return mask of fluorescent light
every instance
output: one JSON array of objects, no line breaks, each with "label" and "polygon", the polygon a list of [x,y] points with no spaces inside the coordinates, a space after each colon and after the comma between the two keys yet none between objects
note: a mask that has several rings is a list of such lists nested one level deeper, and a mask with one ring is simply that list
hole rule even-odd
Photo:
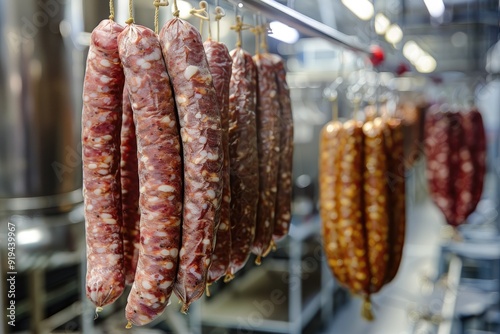
[{"label": "fluorescent light", "polygon": [[424,55],[418,59],[415,65],[416,68],[419,72],[424,73],[430,73],[434,71],[436,69],[437,65],[436,61],[432,56],[428,55]]},{"label": "fluorescent light", "polygon": [[385,39],[390,43],[395,44],[399,43],[402,40],[403,36],[403,32],[400,27],[396,24],[392,24],[388,29],[385,35]]},{"label": "fluorescent light", "polygon": [[390,25],[390,21],[384,14],[380,13],[377,13],[375,17],[375,22],[374,24],[376,33],[380,35],[381,35],[385,34]]},{"label": "fluorescent light", "polygon": [[[190,11],[193,9],[192,5],[188,2],[184,0],[179,0],[181,1],[177,1],[177,5],[179,12],[179,17],[183,19],[187,19],[191,17]],[[174,10],[174,6],[172,6],[172,11]]]},{"label": "fluorescent light", "polygon": [[416,42],[412,41],[407,41],[409,42],[406,42],[403,48],[403,54],[413,65],[419,57],[423,55],[424,51],[420,48]]},{"label": "fluorescent light", "polygon": [[41,241],[42,239],[42,233],[40,230],[36,229],[27,229],[29,230],[25,230],[18,232],[17,240],[19,245],[23,245],[37,243]]},{"label": "fluorescent light", "polygon": [[444,5],[443,0],[424,0],[424,2],[429,12],[432,17],[438,18],[442,16],[445,10],[445,6]]},{"label": "fluorescent light", "polygon": [[342,3],[352,12],[359,18],[363,20],[368,20],[372,18],[374,14],[374,9],[373,5],[370,1],[366,0],[342,0]]},{"label": "fluorescent light", "polygon": [[412,41],[407,41],[403,48],[403,54],[415,67],[419,72],[424,73],[429,73],[433,72],[436,68],[437,64],[436,60],[420,47],[416,42]]},{"label": "fluorescent light", "polygon": [[272,21],[270,24],[271,34],[270,32],[269,36],[279,40],[286,43],[291,44],[297,42],[299,38],[299,34],[297,30],[282,23],[277,21]]}]

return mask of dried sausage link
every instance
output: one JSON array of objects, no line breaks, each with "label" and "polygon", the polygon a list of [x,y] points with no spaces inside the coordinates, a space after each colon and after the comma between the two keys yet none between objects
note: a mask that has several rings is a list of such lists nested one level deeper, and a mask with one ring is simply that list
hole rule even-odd
[{"label": "dried sausage link", "polygon": [[170,82],[162,56],[159,42],[155,33],[149,28],[132,24],[125,28],[119,37],[120,56],[123,64],[136,126],[140,193],[140,240],[141,244],[138,263],[134,282],[128,298],[125,312],[130,324],[144,325],[152,321],[164,311],[170,297],[176,275],[180,242],[180,230],[182,207],[182,167],[180,138]]},{"label": "dried sausage link", "polygon": [[88,298],[99,308],[114,302],[122,294],[125,282],[124,273],[123,247],[121,230],[122,226],[120,168],[120,131],[122,119],[122,97],[124,77],[118,55],[117,36],[124,28],[110,20],[104,20],[92,31],[83,91],[82,135],[83,183],[85,208],[87,255],[86,293]]},{"label": "dried sausage link", "polygon": [[222,143],[224,154],[222,184],[223,182],[222,199],[220,210],[220,222],[216,234],[216,242],[214,252],[212,256],[212,263],[210,267],[207,280],[209,284],[217,280],[225,274],[229,265],[231,254],[231,232],[230,209],[231,195],[230,172],[230,163],[228,139],[229,133],[229,89],[231,77],[232,65],[232,59],[226,46],[222,43],[211,40],[206,40],[204,46],[208,63],[213,78],[213,82],[217,95],[217,99],[221,115],[222,137]]},{"label": "dried sausage link", "polygon": [[320,135],[319,185],[320,187],[320,211],[322,223],[322,227],[323,245],[328,264],[337,280],[346,287],[349,287],[348,269],[344,263],[345,253],[339,242],[342,237],[339,221],[340,204],[339,199],[342,189],[339,187],[340,183],[340,166],[342,158],[342,152],[341,143],[345,143],[345,136],[342,123],[332,121],[323,128]]},{"label": "dried sausage link", "polygon": [[280,157],[278,175],[278,184],[276,204],[275,222],[273,234],[273,240],[278,241],[287,235],[292,217],[291,205],[292,197],[292,180],[293,158],[293,123],[292,108],[289,88],[286,79],[286,71],[283,59],[277,55],[273,55],[274,59],[276,79],[278,91],[278,98],[280,106]]},{"label": "dried sausage link", "polygon": [[277,94],[277,86],[274,71],[273,57],[268,54],[258,54],[253,57],[257,68],[258,87],[257,92],[257,136],[259,159],[259,171],[260,193],[257,214],[256,236],[253,243],[252,252],[257,256],[256,263],[260,263],[261,258],[265,256],[270,250],[272,238],[272,234],[274,230],[278,175],[280,152],[280,109]]},{"label": "dried sausage link", "polygon": [[392,118],[387,120],[387,125],[384,132],[385,153],[387,158],[387,170],[386,174],[387,186],[387,210],[389,222],[388,243],[388,266],[384,284],[391,282],[397,274],[402,257],[403,248],[405,239],[406,221],[405,177],[404,129],[401,121],[397,119]]},{"label": "dried sausage link", "polygon": [[217,96],[207,61],[200,34],[196,28],[186,21],[175,18],[166,23],[160,33],[162,49],[168,72],[171,78],[180,122],[184,162],[184,196],[182,238],[179,265],[174,291],[183,303],[182,311],[187,312],[189,305],[204,294],[215,240],[215,230],[220,218],[220,208],[222,196],[222,177],[223,161],[222,132],[220,112],[217,103]]},{"label": "dried sausage link", "polygon": [[257,145],[256,114],[256,79],[257,71],[252,57],[249,53],[238,47],[230,52],[232,59],[232,72],[230,86],[229,109],[229,142],[231,197],[231,237],[232,241],[230,265],[225,280],[230,280],[246,263],[251,252],[251,248],[255,235],[257,207],[259,192],[259,165]]},{"label": "dried sausage link", "polygon": [[364,170],[363,174],[364,212],[370,276],[370,293],[378,292],[383,285],[385,281],[388,258],[388,231],[389,229],[387,211],[387,185],[385,177],[387,163],[384,144],[384,121],[379,117],[367,122],[363,125],[364,143]]},{"label": "dried sausage link", "polygon": [[124,258],[125,276],[126,284],[133,284],[139,253],[140,235],[139,231],[140,225],[139,194],[139,183],[136,136],[133,118],[133,113],[130,101],[128,88],[126,84],[123,91],[121,141],[121,171],[121,186],[123,225],[123,240]]},{"label": "dried sausage link", "polygon": [[338,236],[339,247],[344,250],[344,264],[348,268],[349,276],[349,286],[354,294],[364,295],[370,293],[370,272],[364,220],[363,203],[363,157],[364,153],[363,144],[363,135],[362,124],[357,121],[351,120],[344,123],[345,136],[340,144],[343,149],[342,156],[342,160],[340,164],[340,187],[342,191],[339,196],[340,209],[339,210],[339,228],[344,232]]}]

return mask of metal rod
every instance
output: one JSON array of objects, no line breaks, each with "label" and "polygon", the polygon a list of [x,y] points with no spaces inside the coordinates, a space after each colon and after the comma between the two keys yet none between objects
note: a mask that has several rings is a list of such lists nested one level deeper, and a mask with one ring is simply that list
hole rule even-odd
[{"label": "metal rod", "polygon": [[288,25],[309,36],[319,37],[343,46],[351,50],[368,54],[371,54],[369,48],[361,44],[357,38],[346,35],[333,28],[311,18],[273,0],[242,0],[243,5],[253,11],[262,13],[262,15],[279,20],[281,22]]}]

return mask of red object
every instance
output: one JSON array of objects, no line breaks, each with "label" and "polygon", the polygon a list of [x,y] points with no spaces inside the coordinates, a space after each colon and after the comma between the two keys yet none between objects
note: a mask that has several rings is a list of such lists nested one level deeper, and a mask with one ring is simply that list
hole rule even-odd
[{"label": "red object", "polygon": [[371,53],[370,56],[370,60],[374,66],[377,66],[381,64],[385,59],[385,54],[383,48],[378,45],[372,45],[370,48]]},{"label": "red object", "polygon": [[410,67],[405,63],[403,62],[401,63],[400,63],[396,69],[396,73],[399,77],[400,76],[410,71]]}]

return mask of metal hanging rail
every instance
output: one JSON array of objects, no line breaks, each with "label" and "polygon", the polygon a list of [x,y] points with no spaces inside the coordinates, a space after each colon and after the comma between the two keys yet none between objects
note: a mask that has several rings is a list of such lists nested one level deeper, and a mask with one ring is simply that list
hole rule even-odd
[{"label": "metal hanging rail", "polygon": [[[368,55],[372,54],[369,48],[361,44],[357,38],[346,35],[331,27],[313,19],[273,0],[241,0],[240,2],[246,7],[267,17],[271,18],[275,18],[283,23],[288,25],[309,36],[319,37],[343,46],[351,50],[368,54]],[[231,2],[237,2],[239,1],[229,0]]]}]

